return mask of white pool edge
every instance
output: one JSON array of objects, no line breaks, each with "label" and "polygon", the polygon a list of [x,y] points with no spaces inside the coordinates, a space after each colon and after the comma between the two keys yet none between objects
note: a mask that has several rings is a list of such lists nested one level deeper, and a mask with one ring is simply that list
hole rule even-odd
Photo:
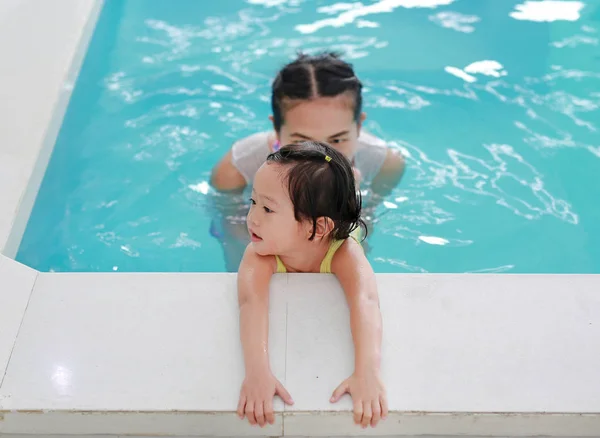
[{"label": "white pool edge", "polygon": [[[39,50],[60,51],[65,62],[60,69],[60,73],[54,76],[47,86],[51,91],[41,98],[45,100],[40,108],[32,108],[31,121],[46,120],[46,126],[36,126],[41,135],[37,136],[37,144],[27,144],[26,153],[20,157],[24,172],[31,177],[8,183],[12,190],[20,194],[16,204],[8,205],[5,202],[0,211],[4,215],[6,209],[13,212],[13,217],[9,222],[10,226],[0,230],[0,253],[13,258],[15,257],[29,218],[55,143],[68,105],[75,81],[79,72],[99,14],[105,0],[84,0],[77,2],[70,0],[59,4],[45,3],[43,7],[66,11],[73,9],[77,3],[77,14],[65,15],[66,20],[61,27],[61,34],[50,47],[39,46]],[[35,7],[39,15],[25,15],[32,18],[33,23],[29,23],[24,27],[16,26],[23,34],[33,25],[42,38],[45,30],[56,32],[56,26],[45,27],[38,21],[43,20],[44,12],[36,2]],[[1,139],[2,143],[7,142],[18,144],[24,141],[16,131],[12,137]],[[11,91],[15,93],[15,98],[20,99],[27,84],[17,84]],[[25,10],[33,6],[30,0],[21,2],[17,9]],[[1,108],[12,100],[7,98],[0,106],[0,114],[11,111],[10,107]],[[36,53],[22,53],[20,57],[21,61],[29,56],[38,57]],[[14,38],[6,39],[8,45],[25,35],[14,35]],[[27,96],[31,104],[40,105],[35,99],[39,96]],[[45,71],[39,65],[31,67],[40,69],[40,73]],[[7,65],[16,60],[6,59]],[[3,170],[0,162],[0,173]],[[39,111],[36,117],[33,113]]]},{"label": "white pool edge", "polygon": [[[234,416],[243,372],[238,336],[235,274],[219,273],[175,274],[41,274],[3,257],[0,272],[16,272],[7,295],[21,297],[21,318],[13,318],[10,358],[0,388],[0,434],[48,435],[171,436],[352,436],[366,432],[352,424],[349,399],[337,406],[327,403],[328,394],[351,370],[352,347],[343,295],[334,277],[323,275],[278,275],[271,285],[270,350],[273,371],[297,400],[293,408],[276,403],[276,424],[264,429],[252,428]],[[597,347],[600,336],[600,276],[530,275],[377,275],[384,319],[383,374],[390,400],[390,418],[367,434],[375,436],[459,435],[472,436],[597,436],[600,429],[600,352]],[[130,366],[137,359],[142,367]]]},{"label": "white pool edge", "polygon": [[[394,410],[384,426],[365,432],[350,425],[348,414],[323,408],[323,404],[310,396],[304,399],[305,408],[297,412],[280,410],[277,425],[269,429],[243,428],[233,415],[235,407],[213,411],[206,408],[176,412],[168,403],[151,411],[137,410],[135,404],[124,406],[112,404],[109,392],[104,405],[86,409],[58,398],[50,398],[43,407],[35,397],[21,397],[13,388],[31,389],[30,376],[20,373],[17,365],[28,357],[47,357],[34,335],[36,326],[61,332],[60,324],[69,324],[67,320],[48,321],[33,311],[46,302],[70,306],[69,300],[99,281],[106,282],[106,292],[96,291],[95,298],[119,290],[120,296],[132,294],[132,287],[121,286],[114,274],[41,274],[12,260],[23,233],[67,106],[72,84],[77,75],[102,2],[98,0],[65,0],[52,3],[52,15],[64,19],[51,41],[34,49],[58,53],[48,58],[48,66],[36,65],[39,72],[56,71],[56,59],[65,63],[47,84],[44,105],[40,106],[39,96],[22,94],[28,78],[3,89],[0,115],[13,110],[8,103],[25,98],[24,109],[30,108],[31,114],[22,113],[21,117],[46,123],[34,124],[31,132],[21,138],[0,136],[0,159],[6,144],[16,145],[0,163],[0,182],[14,193],[0,201],[0,288],[0,435],[111,435],[236,436],[262,435],[315,436],[351,435],[367,433],[373,435],[566,436],[600,436],[600,404],[592,391],[583,393],[581,401],[574,399],[569,389],[590,387],[600,392],[600,381],[587,372],[592,368],[600,369],[600,349],[594,353],[582,352],[576,359],[586,360],[585,370],[566,376],[570,379],[563,392],[551,394],[555,402],[539,398],[540,405],[552,405],[556,411],[510,409],[510,402],[499,412],[460,412],[452,408],[470,400],[457,400],[440,409],[432,393],[432,410],[413,409],[409,406]],[[563,282],[569,293],[564,296],[555,291],[548,296],[549,302],[572,309],[570,316],[557,320],[567,337],[577,333],[572,342],[600,345],[596,329],[573,328],[583,317],[600,325],[598,298],[590,291],[599,290],[600,277],[595,275],[563,276],[511,276],[510,289],[526,296],[540,292],[532,289],[532,284],[544,288]],[[409,306],[415,295],[409,294],[396,297],[394,285],[429,296],[431,303],[444,303],[449,297],[436,289],[442,284],[456,292],[455,302],[447,304],[468,308],[473,295],[463,295],[464,285],[473,282],[468,275],[424,275],[419,277],[400,275],[377,275],[386,287],[381,293],[391,304],[384,312]],[[51,2],[38,3],[33,0],[6,0],[1,10],[22,21],[11,27],[16,32],[38,32],[37,38],[44,39],[44,10]],[[175,295],[191,288],[217,288],[232,274],[164,274],[174,285],[171,291]],[[538,319],[560,317],[552,309],[530,302],[525,309],[533,315],[530,327],[522,317],[517,328],[528,334]],[[559,362],[568,360],[546,345],[528,359],[542,368],[549,357]],[[133,278],[136,289],[152,289],[160,275],[137,274]],[[288,328],[286,321],[284,351],[287,360],[287,347],[297,345],[289,340],[309,335],[305,329]],[[272,291],[274,295],[301,288],[299,276],[291,276],[285,280],[286,287],[275,284]],[[284,302],[286,311],[309,311],[311,303],[289,297]],[[331,280],[319,277],[314,280],[311,293],[329,293]],[[481,284],[468,286],[485,291],[486,282],[498,283],[498,276],[478,276]],[[45,60],[34,51],[18,54],[23,58]],[[488,297],[501,303],[504,292],[495,289]],[[24,36],[0,34],[9,45]],[[119,338],[97,339],[100,344],[119,343]],[[483,338],[481,342],[505,339],[500,335]],[[469,313],[466,324],[482,322]],[[25,13],[35,3],[37,15]],[[333,328],[345,322],[343,318],[330,323]],[[510,302],[497,310],[509,313]],[[394,326],[386,327],[387,333],[396,334]],[[474,360],[465,353],[465,366]],[[548,374],[559,380],[562,375],[557,372]],[[127,321],[120,320],[109,323],[127,325]],[[98,318],[98,324],[109,324],[106,320]],[[79,394],[78,404],[88,396]],[[56,289],[64,280],[66,289]],[[451,322],[452,313],[442,313]],[[17,408],[13,405],[15,398],[20,400]],[[198,405],[205,403],[199,395]],[[14,172],[15,163],[21,171]]]}]

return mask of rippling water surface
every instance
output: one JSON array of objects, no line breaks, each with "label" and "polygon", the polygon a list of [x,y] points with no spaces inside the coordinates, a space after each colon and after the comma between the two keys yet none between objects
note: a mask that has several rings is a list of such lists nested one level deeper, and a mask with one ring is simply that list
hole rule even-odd
[{"label": "rippling water surface", "polygon": [[[406,153],[408,166],[404,181],[374,213],[375,229],[369,240],[369,257],[377,272],[600,272],[600,1],[430,0],[369,0],[339,3],[331,0],[226,0],[218,1],[108,0],[100,18],[17,259],[45,271],[224,271],[226,266],[222,245],[215,237],[215,205],[231,201],[215,194],[207,182],[211,168],[236,139],[268,128],[270,82],[277,69],[300,49],[309,52],[333,49],[344,53],[365,83],[366,128]],[[227,220],[243,215],[243,209],[233,209]]]}]

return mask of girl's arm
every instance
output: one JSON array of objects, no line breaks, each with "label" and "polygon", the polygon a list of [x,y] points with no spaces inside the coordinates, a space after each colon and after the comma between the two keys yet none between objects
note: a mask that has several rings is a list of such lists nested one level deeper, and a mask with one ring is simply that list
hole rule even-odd
[{"label": "girl's arm", "polygon": [[274,424],[273,399],[275,394],[279,394],[284,401],[289,404],[293,403],[290,395],[271,373],[268,350],[269,314],[269,284],[274,271],[274,262],[273,257],[262,257],[255,253],[250,244],[246,250],[239,268],[238,277],[238,296],[240,312],[240,333],[245,365],[246,375],[241,392],[238,407],[238,415],[243,419],[245,415],[251,424],[259,424],[262,428],[267,422]]},{"label": "girl's arm", "polygon": [[267,259],[256,254],[250,245],[246,249],[239,267],[237,282],[240,313],[240,333],[244,356],[246,371],[251,373],[260,370],[270,369],[268,350],[268,332],[269,322],[268,318],[269,302],[269,284],[273,271],[269,264]]},{"label": "girl's arm", "polygon": [[332,398],[332,402],[336,402],[345,393],[350,393],[354,403],[354,417],[357,424],[362,424],[364,428],[369,425],[375,426],[381,418],[387,417],[387,403],[385,390],[380,378],[382,323],[375,275],[360,245],[352,239],[348,239],[336,253],[332,262],[332,271],[337,277],[345,293],[350,312],[350,322],[355,350],[355,370],[353,375],[336,389]]}]

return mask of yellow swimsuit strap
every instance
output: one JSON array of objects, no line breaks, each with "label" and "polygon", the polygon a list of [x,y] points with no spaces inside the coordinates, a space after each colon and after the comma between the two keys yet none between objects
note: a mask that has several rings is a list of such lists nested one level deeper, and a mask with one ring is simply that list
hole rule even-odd
[{"label": "yellow swimsuit strap", "polygon": [[[321,263],[320,268],[320,273],[331,273],[331,266],[333,258],[337,250],[341,247],[345,240],[336,240],[331,242],[330,246],[324,258]],[[276,273],[285,273],[288,271],[280,258],[276,255],[277,268]],[[361,229],[362,228],[358,228],[352,232],[350,236],[356,240],[360,245]]]},{"label": "yellow swimsuit strap", "polygon": [[332,241],[328,250],[320,265],[320,273],[331,273],[331,266],[333,258],[336,252],[346,240],[336,240]]},{"label": "yellow swimsuit strap", "polygon": [[280,256],[275,255],[276,260],[277,264],[277,268],[276,273],[286,273],[287,271],[285,266],[279,257]]}]

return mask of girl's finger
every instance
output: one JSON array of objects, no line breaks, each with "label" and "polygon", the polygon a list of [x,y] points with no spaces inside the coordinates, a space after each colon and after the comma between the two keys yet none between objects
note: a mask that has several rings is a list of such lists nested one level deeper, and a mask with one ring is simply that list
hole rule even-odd
[{"label": "girl's finger", "polygon": [[275,420],[275,419],[272,400],[268,400],[264,402],[264,408],[265,420],[270,424],[274,424]]},{"label": "girl's finger", "polygon": [[341,397],[349,391],[349,388],[348,381],[346,380],[336,388],[331,397],[330,402],[334,403],[338,402]]},{"label": "girl's finger", "polygon": [[289,393],[283,386],[280,382],[277,382],[276,389],[276,394],[280,396],[285,403],[289,405],[293,405],[294,403],[293,399]]},{"label": "girl's finger", "polygon": [[372,410],[373,416],[371,422],[371,426],[374,427],[378,424],[381,418],[381,408],[379,399],[377,399],[372,402]]},{"label": "girl's finger", "polygon": [[237,409],[237,413],[241,420],[242,419],[244,418],[244,411],[246,403],[246,396],[243,394],[241,394],[239,400]]},{"label": "girl's finger", "polygon": [[363,404],[361,400],[356,400],[358,401],[354,401],[354,422],[357,424],[361,424],[363,416]]},{"label": "girl's finger", "polygon": [[264,410],[263,402],[260,401],[255,404],[255,415],[256,421],[260,427],[264,427],[265,423]]},{"label": "girl's finger", "polygon": [[371,422],[373,414],[372,413],[372,409],[371,402],[365,402],[363,408],[363,416],[361,424],[363,428],[364,428],[368,427]]},{"label": "girl's finger", "polygon": [[388,404],[386,395],[384,394],[385,395],[381,395],[380,400],[382,415],[382,419],[384,419],[385,420],[388,416]]},{"label": "girl's finger", "polygon": [[246,404],[246,408],[245,410],[246,416],[248,420],[251,425],[256,425],[255,410],[254,402],[252,401],[247,401]]}]

